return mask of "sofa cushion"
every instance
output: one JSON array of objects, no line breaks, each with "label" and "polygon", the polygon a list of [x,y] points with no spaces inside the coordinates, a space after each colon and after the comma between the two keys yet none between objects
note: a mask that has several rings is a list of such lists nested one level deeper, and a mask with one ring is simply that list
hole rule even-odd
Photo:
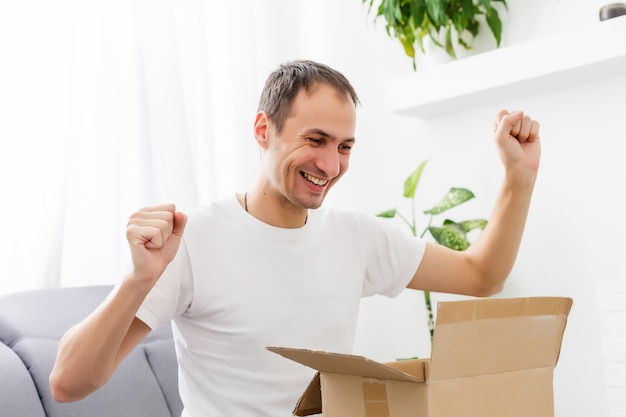
[{"label": "sofa cushion", "polygon": [[0,366],[2,383],[0,383],[0,416],[39,417],[45,417],[44,411],[39,400],[38,394],[30,375],[25,366],[18,356],[8,347],[0,342]]},{"label": "sofa cushion", "polygon": [[178,385],[177,381],[178,375],[178,369],[175,351],[172,347],[172,340],[159,340],[152,342],[148,342],[144,344],[147,359],[156,377],[160,384],[166,402],[172,416],[180,416],[183,409],[183,405],[178,392]]},{"label": "sofa cushion", "polygon": [[29,369],[48,417],[119,417],[123,416],[142,417],[172,417],[160,386],[147,359],[145,348],[140,346],[132,352],[120,365],[112,377],[105,385],[83,400],[70,403],[58,403],[52,398],[48,380],[55,359],[58,343],[54,340],[27,338],[21,340],[13,346],[14,351],[20,356]]}]

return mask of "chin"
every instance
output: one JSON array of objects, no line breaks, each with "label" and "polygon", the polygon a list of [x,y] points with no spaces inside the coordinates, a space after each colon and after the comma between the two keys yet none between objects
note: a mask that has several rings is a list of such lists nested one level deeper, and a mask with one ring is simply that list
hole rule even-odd
[{"label": "chin", "polygon": [[328,189],[324,189],[321,193],[317,192],[312,193],[309,189],[303,194],[298,195],[297,193],[292,196],[295,197],[291,200],[295,205],[304,209],[316,209],[320,208],[323,204],[328,193]]},{"label": "chin", "polygon": [[310,199],[306,199],[300,200],[299,204],[297,205],[305,209],[316,209],[322,206],[324,199],[325,198],[320,198],[322,199],[310,201],[312,200]]},{"label": "chin", "polygon": [[315,204],[312,204],[305,208],[310,209],[317,209],[321,207],[323,203],[323,201]]}]

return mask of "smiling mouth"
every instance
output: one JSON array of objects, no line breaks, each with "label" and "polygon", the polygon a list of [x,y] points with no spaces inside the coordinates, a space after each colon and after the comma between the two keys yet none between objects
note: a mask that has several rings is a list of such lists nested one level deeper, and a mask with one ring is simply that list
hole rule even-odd
[{"label": "smiling mouth", "polygon": [[312,176],[309,174],[302,172],[301,173],[301,174],[306,180],[315,185],[319,186],[323,186],[327,185],[329,181],[325,180]]}]

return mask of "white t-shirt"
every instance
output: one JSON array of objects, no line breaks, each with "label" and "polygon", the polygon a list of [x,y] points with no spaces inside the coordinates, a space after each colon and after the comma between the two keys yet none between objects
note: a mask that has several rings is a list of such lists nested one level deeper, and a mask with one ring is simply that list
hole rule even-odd
[{"label": "white t-shirt", "polygon": [[189,220],[179,252],[138,311],[137,317],[153,329],[171,320],[179,365],[179,382],[185,417],[226,416],[249,417],[290,417],[297,400],[313,376],[314,371],[266,350],[268,345],[348,353],[352,350],[360,299],[373,294],[396,296],[406,287],[422,259],[425,243],[386,220],[349,210],[327,209],[310,210],[307,222],[301,229],[286,229],[270,226],[248,215],[234,196],[189,213]]}]

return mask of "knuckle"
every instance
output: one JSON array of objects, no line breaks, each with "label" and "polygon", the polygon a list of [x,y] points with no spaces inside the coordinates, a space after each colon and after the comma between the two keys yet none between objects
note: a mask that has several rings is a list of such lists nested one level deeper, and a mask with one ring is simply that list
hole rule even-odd
[{"label": "knuckle", "polygon": [[137,227],[137,226],[133,224],[129,224],[126,230],[126,237],[129,238],[133,237],[135,234]]}]

